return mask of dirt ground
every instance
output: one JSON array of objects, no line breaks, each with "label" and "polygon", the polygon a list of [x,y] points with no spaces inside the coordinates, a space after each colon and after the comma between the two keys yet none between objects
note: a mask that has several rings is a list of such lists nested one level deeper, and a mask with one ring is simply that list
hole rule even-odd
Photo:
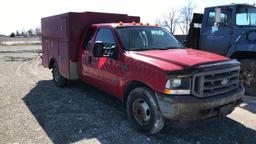
[{"label": "dirt ground", "polygon": [[43,67],[37,53],[41,48],[41,46],[10,46],[6,47],[0,47],[0,144],[13,143],[17,144],[22,143],[26,144],[33,143],[59,143],[63,144],[68,143],[102,143],[106,144],[111,143],[140,143],[138,144],[157,143],[200,144],[220,144],[224,143],[231,144],[256,144],[256,98],[248,96],[244,97],[244,102],[231,114],[226,118],[221,118],[201,123],[188,128],[174,128],[170,126],[166,126],[158,135],[152,136],[146,136],[135,131],[128,121],[126,115],[124,106],[116,99],[94,88],[80,82],[75,82],[68,86],[63,88],[59,88],[55,86],[51,79],[51,71]]}]

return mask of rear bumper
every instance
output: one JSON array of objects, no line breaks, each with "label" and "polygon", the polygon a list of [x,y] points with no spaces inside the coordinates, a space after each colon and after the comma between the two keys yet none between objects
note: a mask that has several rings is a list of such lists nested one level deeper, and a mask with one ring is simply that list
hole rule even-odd
[{"label": "rear bumper", "polygon": [[244,88],[241,84],[240,87],[237,89],[231,92],[222,95],[206,98],[197,98],[191,95],[187,96],[172,96],[160,94],[156,93],[156,97],[162,116],[166,119],[168,119],[176,121],[193,121],[211,118],[220,115],[226,115],[231,113],[237,105],[239,105],[242,101],[242,97],[244,94]]}]

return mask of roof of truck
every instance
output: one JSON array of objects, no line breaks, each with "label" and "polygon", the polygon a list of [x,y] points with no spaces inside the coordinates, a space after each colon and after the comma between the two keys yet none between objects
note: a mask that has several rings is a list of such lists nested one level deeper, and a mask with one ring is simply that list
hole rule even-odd
[{"label": "roof of truck", "polygon": [[224,7],[237,6],[246,6],[255,7],[255,5],[253,4],[246,4],[248,3],[240,4],[232,3],[227,5],[223,5],[215,6],[207,7],[204,9],[213,8],[220,7]]},{"label": "roof of truck", "polygon": [[159,25],[155,24],[156,25],[152,25],[148,23],[143,24],[145,23],[134,23],[136,22],[128,23],[124,23],[120,22],[118,23],[108,23],[94,24],[91,26],[98,26],[96,27],[100,26],[104,26],[119,27],[125,27],[130,26],[128,27],[133,26],[144,26],[155,27],[159,27]]}]

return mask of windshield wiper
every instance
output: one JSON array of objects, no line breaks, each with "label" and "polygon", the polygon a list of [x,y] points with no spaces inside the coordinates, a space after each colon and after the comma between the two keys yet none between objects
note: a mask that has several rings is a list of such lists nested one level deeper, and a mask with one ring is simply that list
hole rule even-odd
[{"label": "windshield wiper", "polygon": [[150,50],[161,50],[174,49],[179,49],[183,47],[172,46],[174,47],[170,46],[170,47],[160,48],[138,48],[128,49],[131,51],[137,51]]},{"label": "windshield wiper", "polygon": [[158,50],[160,49],[152,48],[135,48],[131,49],[128,50],[132,51],[137,51],[150,50]]},{"label": "windshield wiper", "polygon": [[174,49],[179,49],[183,47],[166,47],[164,48],[159,49],[161,50]]}]

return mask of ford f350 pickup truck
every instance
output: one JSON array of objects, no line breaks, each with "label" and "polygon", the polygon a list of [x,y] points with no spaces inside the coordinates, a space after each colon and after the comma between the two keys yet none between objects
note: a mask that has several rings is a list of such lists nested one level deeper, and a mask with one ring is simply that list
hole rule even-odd
[{"label": "ford f350 pickup truck", "polygon": [[42,62],[44,66],[52,69],[53,76],[53,80],[57,86],[64,86],[68,80],[81,80],[102,90],[116,97],[126,104],[128,116],[130,120],[139,130],[148,134],[154,134],[159,132],[163,127],[166,120],[178,122],[188,122],[207,119],[219,116],[224,116],[232,112],[241,101],[245,90],[239,81],[240,63],[235,60],[231,60],[227,58],[216,54],[190,49],[183,48],[177,40],[166,30],[158,26],[140,23],[140,18],[121,14],[99,13],[92,12],[76,13],[73,12],[45,18],[42,18],[42,50],[43,48]]}]

